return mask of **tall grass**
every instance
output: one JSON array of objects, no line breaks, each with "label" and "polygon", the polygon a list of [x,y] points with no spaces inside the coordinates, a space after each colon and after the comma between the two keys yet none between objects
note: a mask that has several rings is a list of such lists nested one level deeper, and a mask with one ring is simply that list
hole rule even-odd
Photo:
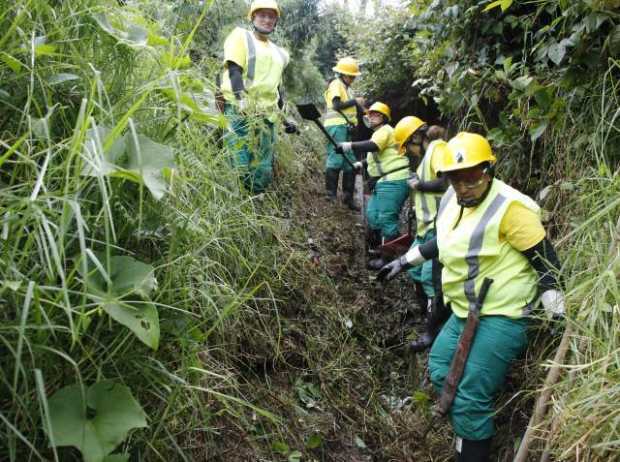
[{"label": "tall grass", "polygon": [[[147,460],[193,460],[190,437],[197,428],[206,439],[217,437],[214,420],[223,414],[242,420],[249,411],[277,424],[279,419],[241,394],[239,382],[227,365],[244,359],[241,344],[249,351],[268,350],[266,357],[277,357],[279,338],[278,299],[285,287],[284,276],[294,256],[278,237],[284,223],[277,215],[280,207],[273,194],[254,199],[241,190],[218,144],[218,116],[198,106],[209,90],[184,57],[191,35],[179,39],[142,14],[139,1],[121,8],[116,1],[49,2],[41,0],[22,0],[0,3],[0,97],[3,105],[0,115],[0,238],[0,459],[5,460],[77,460],[77,450],[51,448],[44,428],[49,425],[47,399],[62,386],[78,382],[85,386],[108,378],[127,384],[147,412],[150,427],[132,436],[126,447]],[[93,263],[110,291],[112,262],[115,256],[127,256],[152,266],[157,285],[147,301],[136,291],[121,302],[130,309],[148,302],[155,305],[161,330],[158,351],[147,348],[133,332],[109,317],[89,286]],[[138,140],[143,136],[175,150],[175,168],[162,171],[166,191],[158,201],[150,191],[143,167],[109,176],[101,167],[122,136],[137,147],[139,159],[155,155],[155,151],[141,151]],[[212,2],[205,2],[195,30]]]}]

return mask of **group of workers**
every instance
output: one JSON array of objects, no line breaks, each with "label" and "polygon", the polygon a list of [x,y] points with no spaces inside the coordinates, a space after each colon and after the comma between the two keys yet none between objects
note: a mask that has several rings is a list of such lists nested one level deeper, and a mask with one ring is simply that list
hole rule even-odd
[{"label": "group of workers", "polygon": [[[388,263],[380,253],[369,262],[369,267],[378,271],[378,279],[388,281],[407,269],[415,284],[420,304],[428,311],[425,333],[409,347],[416,352],[431,348],[428,365],[432,382],[439,393],[442,389],[469,312],[480,302],[479,291],[485,278],[493,281],[480,308],[480,321],[449,414],[456,436],[456,460],[462,462],[483,462],[490,459],[491,437],[495,434],[493,404],[513,360],[521,355],[526,346],[529,315],[539,298],[548,316],[560,321],[566,312],[559,274],[560,263],[541,223],[540,209],[534,201],[495,177],[496,157],[487,139],[479,134],[462,132],[445,142],[445,130],[438,126],[430,126],[416,116],[403,117],[393,128],[390,107],[378,101],[367,108],[365,100],[355,96],[351,86],[360,71],[356,60],[349,57],[340,59],[333,69],[335,76],[329,83],[325,94],[326,112],[323,124],[336,144],[328,144],[325,171],[325,186],[328,200],[335,201],[341,175],[344,204],[353,210],[358,209],[354,199],[355,174],[365,172],[371,193],[365,212],[369,228],[368,245],[372,250],[400,236],[399,215],[409,196],[415,205],[416,236],[408,252]],[[252,30],[237,28],[226,38],[221,88],[225,101],[224,109],[230,128],[225,138],[232,165],[238,170],[246,188],[253,193],[263,192],[272,181],[274,129],[283,105],[280,88],[283,71],[289,60],[288,53],[269,39],[281,15],[276,0],[254,0],[248,15]],[[363,122],[373,131],[368,140],[352,139],[352,128]],[[285,121],[285,130],[292,133],[297,127]]]}]

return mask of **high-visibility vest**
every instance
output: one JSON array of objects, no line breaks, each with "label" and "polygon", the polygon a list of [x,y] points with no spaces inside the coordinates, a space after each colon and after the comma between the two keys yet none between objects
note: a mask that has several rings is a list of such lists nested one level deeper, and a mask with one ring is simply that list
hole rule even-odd
[{"label": "high-visibility vest", "polygon": [[[337,94],[339,97],[342,103],[355,98],[355,94],[351,87],[346,85],[339,77],[331,81],[327,89],[324,93],[324,97],[327,107],[327,111],[324,116],[324,126],[328,126],[343,125],[347,124],[347,120],[337,111],[333,107],[333,96],[330,101],[330,95]],[[348,123],[355,125],[358,123],[356,106],[352,106],[339,111],[344,114],[348,120]]]},{"label": "high-visibility vest", "polygon": [[[441,198],[444,193],[438,193],[414,191],[411,193],[414,197],[417,227],[416,235],[423,236],[430,230],[434,228],[434,223]],[[416,171],[420,180],[425,182],[436,180],[437,176],[432,174],[432,157],[434,149],[446,141],[440,140],[435,140],[430,143],[421,162]]]},{"label": "high-visibility vest", "polygon": [[492,278],[493,282],[483,303],[481,315],[501,315],[513,318],[519,318],[527,314],[537,294],[537,274],[523,254],[512,247],[507,241],[499,239],[500,224],[510,204],[516,201],[540,215],[540,208],[532,199],[497,179],[493,179],[490,191],[484,201],[469,213],[465,213],[460,219],[461,207],[457,202],[454,190],[451,186],[442,198],[436,221],[437,240],[440,261],[443,265],[442,276],[442,286],[445,302],[450,304],[455,315],[461,318],[467,317],[468,310],[476,302],[480,286],[485,278]]},{"label": "high-visibility vest", "polygon": [[[284,50],[270,41],[264,42],[259,41],[251,31],[241,29],[245,35],[245,44],[247,48],[246,61],[243,71],[244,87],[250,99],[258,109],[267,112],[275,110],[279,97],[278,87],[281,82],[283,71],[289,61],[288,53]],[[222,94],[227,101],[234,102],[235,99],[227,69],[222,73],[221,88]]]},{"label": "high-visibility vest", "polygon": [[[409,169],[405,168],[410,164],[408,158],[399,153],[394,136],[394,130],[389,124],[384,124],[374,133],[379,133],[379,131],[388,131],[388,143],[386,148],[377,152],[371,152],[367,154],[367,170],[369,175],[374,177],[381,176],[378,182],[385,181],[393,181],[409,178]],[[402,169],[386,175],[383,174],[400,168]]]}]

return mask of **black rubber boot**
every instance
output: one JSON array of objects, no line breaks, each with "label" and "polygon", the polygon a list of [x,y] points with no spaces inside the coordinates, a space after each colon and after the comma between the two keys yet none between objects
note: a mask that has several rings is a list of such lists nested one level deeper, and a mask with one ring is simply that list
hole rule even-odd
[{"label": "black rubber boot", "polygon": [[337,197],[338,184],[340,171],[338,169],[334,169],[328,168],[325,172],[325,184],[327,196],[328,200],[335,201]]},{"label": "black rubber boot", "polygon": [[456,462],[490,462],[491,438],[490,439],[474,441],[476,440],[471,440],[461,439],[461,450],[459,454],[458,450],[458,442],[457,445],[457,449]]},{"label": "black rubber boot", "polygon": [[353,198],[355,185],[355,172],[351,171],[343,171],[342,187],[344,194],[344,204],[351,210],[355,211],[359,211],[360,209],[355,203]]},{"label": "black rubber boot", "polygon": [[371,255],[378,255],[378,248],[381,244],[381,235],[379,230],[368,229],[367,236],[367,244],[369,251],[367,252]]},{"label": "black rubber boot", "polygon": [[431,297],[427,313],[425,331],[417,340],[413,341],[409,344],[410,350],[415,353],[421,352],[431,347],[442,326],[446,321],[450,314],[439,297]]}]

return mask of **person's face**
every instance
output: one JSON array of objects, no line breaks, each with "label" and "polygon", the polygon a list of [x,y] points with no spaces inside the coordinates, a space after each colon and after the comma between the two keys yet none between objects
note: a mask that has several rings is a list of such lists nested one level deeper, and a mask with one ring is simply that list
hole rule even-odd
[{"label": "person's face", "polygon": [[277,23],[278,17],[275,11],[270,9],[259,9],[254,13],[253,18],[253,22],[256,28],[260,31],[264,31],[264,33],[272,33]]},{"label": "person's face", "polygon": [[368,111],[368,119],[370,124],[370,128],[374,128],[377,127],[383,123],[384,117],[382,113],[374,111],[370,111],[369,113]]},{"label": "person's face", "polygon": [[418,133],[414,133],[414,134],[410,136],[406,142],[407,153],[416,157],[422,157],[422,147],[423,139],[422,135]]},{"label": "person's face", "polygon": [[475,166],[469,168],[446,173],[447,178],[454,189],[460,203],[474,202],[482,197],[486,191],[489,183],[491,181],[491,177],[485,170],[483,166]]},{"label": "person's face", "polygon": [[342,79],[345,84],[349,86],[354,82],[355,78],[355,76],[346,75],[342,74]]}]

